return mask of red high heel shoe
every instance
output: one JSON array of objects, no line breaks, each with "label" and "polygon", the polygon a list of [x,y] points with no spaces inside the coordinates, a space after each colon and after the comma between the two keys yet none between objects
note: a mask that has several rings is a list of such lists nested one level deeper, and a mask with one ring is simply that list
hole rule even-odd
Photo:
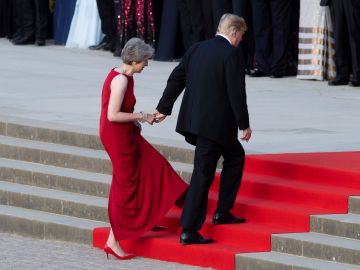
[{"label": "red high heel shoe", "polygon": [[122,260],[126,260],[134,258],[137,255],[133,254],[129,254],[124,256],[121,256],[117,254],[107,245],[106,246],[105,244],[104,249],[103,249],[107,256],[107,258],[109,258],[109,254],[110,254],[116,257],[117,259]]}]

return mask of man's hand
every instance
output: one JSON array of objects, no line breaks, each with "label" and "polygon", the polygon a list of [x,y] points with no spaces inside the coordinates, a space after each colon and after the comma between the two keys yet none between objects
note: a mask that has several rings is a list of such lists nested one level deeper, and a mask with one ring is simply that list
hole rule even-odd
[{"label": "man's hand", "polygon": [[243,130],[243,135],[239,138],[242,140],[248,142],[251,137],[252,132],[251,128],[246,128],[248,129]]},{"label": "man's hand", "polygon": [[162,121],[166,118],[166,115],[163,114],[157,111],[154,113],[155,117],[155,122],[158,123]]}]

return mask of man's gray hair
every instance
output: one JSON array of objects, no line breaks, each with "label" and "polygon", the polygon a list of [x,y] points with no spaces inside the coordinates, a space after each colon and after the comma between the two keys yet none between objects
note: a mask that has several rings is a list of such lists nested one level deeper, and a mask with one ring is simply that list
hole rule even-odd
[{"label": "man's gray hair", "polygon": [[228,35],[243,28],[244,30],[248,30],[245,21],[242,17],[241,17],[234,14],[226,13],[224,14],[223,14],[219,22],[218,29],[217,27],[217,32],[223,34]]},{"label": "man's gray hair", "polygon": [[132,64],[130,63],[135,62],[137,63],[143,61],[148,58],[151,58],[154,53],[154,49],[149,45],[145,43],[142,39],[138,38],[130,38],[132,39],[128,40],[122,50],[121,54],[121,58],[124,64]]}]

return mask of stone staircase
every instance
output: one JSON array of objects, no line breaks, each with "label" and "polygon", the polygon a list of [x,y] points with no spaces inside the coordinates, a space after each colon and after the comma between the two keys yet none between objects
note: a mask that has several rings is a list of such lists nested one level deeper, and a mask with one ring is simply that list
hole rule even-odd
[{"label": "stone staircase", "polygon": [[349,197],[349,214],[315,215],[311,216],[310,225],[310,232],[306,233],[274,234],[271,239],[271,252],[240,254],[236,255],[236,261],[237,269],[242,270],[311,270],[315,269],[320,270],[351,270],[360,269],[360,197]]},{"label": "stone staircase", "polygon": [[[93,228],[109,226],[107,216],[107,199],[111,178],[111,164],[95,132],[79,132],[75,130],[61,130],[54,127],[43,127],[38,123],[7,122],[3,121],[0,124],[0,231],[38,238],[68,241],[91,245]],[[349,214],[339,215],[317,215],[311,216],[310,233],[272,234],[271,252],[257,253],[245,253],[236,255],[235,268],[243,270],[266,270],[351,269],[360,269],[360,197],[349,197]],[[152,142],[155,147],[169,160],[184,180],[189,181],[192,169],[193,150],[167,146]]]},{"label": "stone staircase", "polygon": [[[111,164],[96,133],[90,134],[82,133],[72,130],[59,130],[54,127],[48,128],[41,127],[41,122],[30,126],[28,123],[18,120],[14,122],[0,122],[0,231],[45,239],[52,239],[75,242],[92,245],[92,232],[95,227],[108,227],[107,206],[107,200],[111,179]],[[170,160],[173,166],[183,179],[189,181],[192,170],[193,151],[164,145],[152,144]]]}]

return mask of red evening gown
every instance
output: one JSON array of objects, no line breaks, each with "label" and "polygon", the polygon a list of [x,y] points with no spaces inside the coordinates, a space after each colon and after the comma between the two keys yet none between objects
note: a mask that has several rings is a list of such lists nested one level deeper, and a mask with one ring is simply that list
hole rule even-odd
[{"label": "red evening gown", "polygon": [[[113,68],[105,80],[102,91],[102,98],[100,122],[100,137],[106,151],[111,159],[113,174],[109,197],[108,208],[109,220],[116,240],[127,239],[137,237],[154,227],[172,206],[177,199],[183,194],[187,187],[187,185],[176,173],[166,159],[145,140],[140,134],[140,129],[132,122],[122,123],[110,122],[107,118],[107,112],[110,95],[110,85],[113,78],[119,74]],[[128,76],[124,74],[128,80],[128,84],[121,108],[122,112],[133,112],[136,101],[133,90],[134,82],[132,76]]]}]

